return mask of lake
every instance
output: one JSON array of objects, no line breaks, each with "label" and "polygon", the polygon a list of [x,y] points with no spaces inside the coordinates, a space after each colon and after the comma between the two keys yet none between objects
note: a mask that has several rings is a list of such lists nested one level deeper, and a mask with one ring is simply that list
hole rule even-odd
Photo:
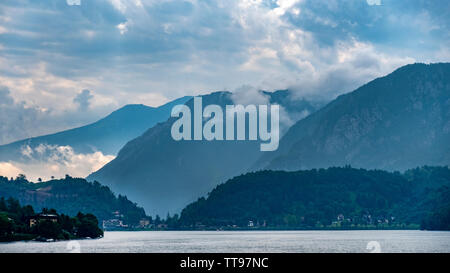
[{"label": "lake", "polygon": [[128,252],[146,253],[157,252],[295,252],[299,253],[341,252],[363,253],[372,251],[385,252],[450,252],[450,232],[426,231],[404,230],[405,231],[367,230],[365,231],[153,231],[131,232],[105,232],[104,238],[93,240],[66,241],[45,243],[41,242],[26,242],[0,243],[0,253],[13,252],[36,252],[41,253],[54,252],[58,253],[77,252],[87,253]]}]

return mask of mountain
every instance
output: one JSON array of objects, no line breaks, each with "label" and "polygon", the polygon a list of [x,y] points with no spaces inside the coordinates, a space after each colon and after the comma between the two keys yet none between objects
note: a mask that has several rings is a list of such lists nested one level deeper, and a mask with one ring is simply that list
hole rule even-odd
[{"label": "mountain", "polygon": [[53,134],[31,138],[0,146],[0,161],[15,160],[13,161],[26,160],[27,158],[23,156],[21,152],[23,147],[29,145],[32,149],[42,144],[62,146],[70,146],[78,153],[91,153],[95,151],[100,151],[105,154],[112,155],[116,155],[120,148],[124,146],[127,142],[142,134],[149,128],[153,127],[156,123],[166,121],[169,117],[173,106],[179,104],[183,104],[191,98],[189,97],[183,97],[156,108],[143,105],[127,105],[115,111],[106,117],[94,123],[81,127],[68,130]]},{"label": "mountain", "polygon": [[437,64],[413,64],[402,67],[387,76],[376,79],[347,94],[340,96],[318,111],[294,124],[281,140],[278,150],[264,154],[252,169],[294,170],[347,165],[365,168],[376,168],[388,170],[403,170],[423,165],[450,165],[450,63],[439,63]]},{"label": "mountain", "polygon": [[[189,205],[182,211],[178,225],[185,228],[195,228],[248,227],[250,220],[256,227],[313,229],[322,228],[406,228],[413,224],[417,227],[425,221],[425,226],[434,226],[430,222],[439,223],[434,225],[437,229],[450,229],[449,214],[442,216],[432,214],[450,210],[449,194],[450,180],[450,169],[446,167],[425,167],[413,169],[403,173],[361,169],[333,167],[333,168],[290,172],[269,170],[250,173],[236,177],[218,186],[205,198],[201,198]],[[434,216],[429,219],[430,214]]]},{"label": "mountain", "polygon": [[83,179],[79,178],[73,178],[69,176],[63,179],[34,183],[27,181],[25,177],[19,177],[13,180],[0,176],[0,197],[7,199],[10,198],[18,199],[21,204],[26,205],[31,205],[36,211],[40,211],[45,208],[53,208],[60,212],[74,217],[78,212],[94,214],[100,221],[115,218],[115,212],[119,211],[125,224],[134,225],[139,224],[139,220],[146,216],[145,211],[134,203],[128,200],[126,196],[116,196],[108,187],[104,186],[97,182],[90,183]]},{"label": "mountain", "polygon": [[[227,179],[246,171],[262,154],[259,141],[174,141],[171,135],[171,127],[176,118],[172,118],[151,128],[141,136],[126,144],[115,159],[87,178],[89,180],[97,180],[109,186],[115,191],[125,194],[144,207],[149,214],[153,215],[157,214],[165,216],[168,212],[172,213],[181,211],[184,206],[206,193],[219,183]],[[319,106],[304,100],[294,101],[290,98],[290,92],[286,90],[274,92],[260,92],[272,103],[279,103],[290,116],[302,116],[298,113],[314,112]],[[217,92],[202,96],[203,106],[214,104],[222,106],[233,104],[233,94],[229,92]],[[193,99],[185,104],[193,110]]]}]

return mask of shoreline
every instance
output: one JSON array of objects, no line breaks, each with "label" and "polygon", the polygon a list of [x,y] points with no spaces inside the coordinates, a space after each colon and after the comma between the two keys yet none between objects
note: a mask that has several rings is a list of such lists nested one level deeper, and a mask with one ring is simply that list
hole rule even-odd
[{"label": "shoreline", "polygon": [[[415,224],[408,227],[384,227],[380,228],[370,227],[356,227],[352,228],[334,227],[312,228],[300,228],[296,227],[290,228],[281,227],[279,228],[275,227],[259,228],[237,228],[216,227],[202,228],[191,228],[169,229],[125,229],[121,230],[119,229],[109,230],[105,229],[104,231],[110,232],[115,231],[338,231],[345,230],[343,231],[360,230],[422,230],[418,224]],[[434,230],[437,231],[446,231],[444,230]]]},{"label": "shoreline", "polygon": [[[50,243],[57,242],[72,241],[77,240],[75,241],[84,240],[95,240],[103,238],[105,236],[101,236],[101,237],[94,238],[86,237],[75,238],[63,239],[54,239],[42,238],[40,241],[38,238],[17,240],[5,240],[7,241],[0,240],[0,245],[3,244],[5,244],[17,242],[46,242]],[[25,235],[31,235],[29,234],[23,234],[24,237],[29,237]]]}]

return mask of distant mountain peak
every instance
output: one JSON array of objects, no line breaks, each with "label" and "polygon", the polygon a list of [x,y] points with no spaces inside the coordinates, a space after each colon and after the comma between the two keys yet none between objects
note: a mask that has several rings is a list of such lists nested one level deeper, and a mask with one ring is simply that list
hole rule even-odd
[{"label": "distant mountain peak", "polygon": [[260,168],[292,170],[349,165],[366,168],[378,168],[390,170],[402,170],[422,165],[450,165],[450,94],[450,63],[438,63],[436,64],[413,64],[402,67],[388,75],[374,80],[349,93],[340,96],[317,112],[293,125],[280,142],[280,147],[276,152],[265,154],[255,166],[255,170]]},{"label": "distant mountain peak", "polygon": [[169,102],[158,107],[151,107],[141,104],[129,104],[122,107],[96,122],[80,127],[52,134],[31,138],[0,146],[0,161],[9,161],[26,160],[21,153],[23,146],[37,147],[41,144],[61,146],[70,146],[78,153],[90,153],[100,151],[105,154],[116,155],[120,149],[129,141],[137,137],[150,128],[159,122],[166,121],[170,116],[171,110],[174,105],[186,103],[191,97],[185,96]]},{"label": "distant mountain peak", "polygon": [[[89,176],[89,180],[97,180],[110,186],[116,191],[126,194],[145,207],[148,213],[154,215],[178,212],[183,206],[209,191],[213,187],[228,178],[232,177],[248,170],[256,159],[261,156],[260,145],[259,141],[174,141],[171,136],[171,127],[174,119],[170,119],[153,127],[137,138],[131,141],[121,149],[116,159],[107,164],[103,168]],[[314,112],[317,108],[306,101],[291,102],[288,91],[265,92],[271,103],[281,104],[288,113]],[[207,94],[201,95],[203,106],[214,104],[222,106],[236,104],[233,100],[233,93],[226,91],[217,91]],[[185,103],[189,107],[193,107],[193,98]]]}]

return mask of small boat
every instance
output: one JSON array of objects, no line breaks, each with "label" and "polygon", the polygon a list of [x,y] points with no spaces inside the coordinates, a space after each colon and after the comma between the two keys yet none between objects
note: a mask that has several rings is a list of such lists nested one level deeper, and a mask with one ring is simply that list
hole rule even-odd
[{"label": "small boat", "polygon": [[55,239],[49,239],[44,237],[38,236],[38,237],[34,239],[34,241],[43,242],[55,242]]}]

